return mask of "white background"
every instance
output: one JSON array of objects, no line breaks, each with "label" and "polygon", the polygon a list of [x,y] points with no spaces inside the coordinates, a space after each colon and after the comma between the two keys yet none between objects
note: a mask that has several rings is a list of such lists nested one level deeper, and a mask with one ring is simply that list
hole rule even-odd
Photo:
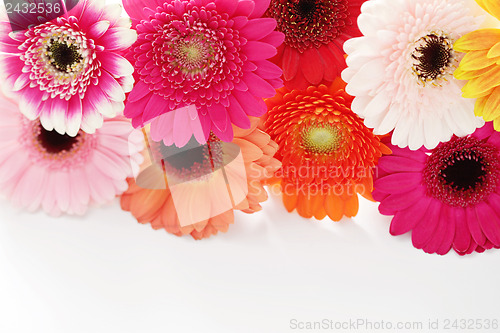
[{"label": "white background", "polygon": [[446,256],[428,255],[412,247],[409,235],[394,238],[388,234],[390,218],[379,215],[376,204],[362,199],[360,213],[356,218],[338,223],[303,219],[296,214],[287,214],[278,197],[272,197],[264,206],[263,211],[253,215],[237,213],[236,222],[227,233],[201,241],[195,241],[189,237],[179,238],[137,223],[129,213],[120,211],[118,201],[101,209],[93,209],[84,218],[68,217],[53,219],[41,214],[32,215],[15,210],[5,201],[0,202],[0,332],[17,333],[58,333],[215,332],[295,332],[289,321],[319,321],[325,319],[341,322],[366,318],[372,322],[422,321],[426,328],[429,319],[440,319],[441,332],[454,332],[442,330],[446,319],[500,319],[498,303],[500,296],[500,250],[460,257],[453,252]]},{"label": "white background", "polygon": [[0,206],[0,332],[55,333],[82,332],[229,332],[295,332],[290,327],[290,320],[315,321],[326,319],[341,321],[360,318],[374,321],[425,321],[429,319],[465,318],[500,319],[498,303],[499,296],[500,251],[461,257],[452,252],[445,256],[429,255],[413,248],[409,236],[391,237],[388,232],[390,218],[379,215],[376,204],[362,200],[360,213],[355,219],[339,222],[307,220],[286,212],[278,198],[272,197],[264,206],[263,211],[253,215],[237,214],[237,221],[227,233],[202,241],[195,241],[189,237],[179,238],[137,223],[127,212],[120,211],[118,203],[92,211],[84,218],[48,218],[42,214],[32,215],[16,211],[4,202]]}]

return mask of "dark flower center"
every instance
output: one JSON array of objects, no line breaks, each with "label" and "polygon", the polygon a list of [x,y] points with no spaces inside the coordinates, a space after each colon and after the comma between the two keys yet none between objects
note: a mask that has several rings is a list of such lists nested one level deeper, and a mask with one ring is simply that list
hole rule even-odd
[{"label": "dark flower center", "polygon": [[72,137],[66,134],[62,135],[54,131],[49,131],[45,130],[41,125],[40,128],[40,132],[37,138],[40,144],[47,153],[52,154],[56,154],[64,152],[68,152],[72,150],[80,140],[78,133],[76,137]]},{"label": "dark flower center", "polygon": [[449,186],[458,191],[464,191],[470,189],[470,188],[475,189],[481,186],[486,179],[486,169],[483,163],[484,163],[481,157],[476,157],[473,151],[470,155],[465,156],[461,160],[459,156],[457,156],[451,160],[451,165],[446,165],[441,172],[442,181],[445,185]]},{"label": "dark flower center", "polygon": [[465,207],[479,203],[489,196],[497,188],[500,177],[500,164],[499,153],[497,148],[485,142],[472,137],[467,137],[463,138],[454,138],[449,142],[440,144],[432,153],[429,157],[427,161],[423,179],[428,191],[428,194],[452,206],[460,206]]},{"label": "dark flower center", "polygon": [[299,2],[295,4],[295,9],[298,14],[302,17],[308,19],[309,19],[314,15],[317,8],[317,4],[315,0],[300,0]]},{"label": "dark flower center", "polygon": [[445,74],[452,63],[453,57],[453,53],[452,44],[448,38],[443,36],[439,36],[435,34],[430,34],[423,37],[417,42],[417,46],[412,54],[412,58],[414,59],[414,67],[413,69],[415,73],[420,80],[425,82],[432,81]]},{"label": "dark flower center", "polygon": [[60,71],[67,72],[71,72],[73,65],[79,63],[83,59],[80,54],[78,46],[74,44],[61,43],[57,41],[52,41],[48,48],[50,63]]},{"label": "dark flower center", "polygon": [[291,46],[301,51],[314,47],[319,47],[322,45],[328,44],[342,34],[348,32],[355,22],[349,18],[350,13],[347,0],[272,0],[266,15],[277,20],[277,30],[285,34],[285,45]]}]

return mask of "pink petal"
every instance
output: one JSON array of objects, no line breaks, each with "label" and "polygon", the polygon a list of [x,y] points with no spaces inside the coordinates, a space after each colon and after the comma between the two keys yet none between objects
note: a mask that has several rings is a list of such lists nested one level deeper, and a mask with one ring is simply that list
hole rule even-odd
[{"label": "pink petal", "polygon": [[384,156],[379,159],[378,167],[385,170],[389,173],[406,172],[417,173],[422,172],[424,165],[423,163],[414,161],[402,156],[388,155],[390,156]]},{"label": "pink petal", "polygon": [[248,60],[252,61],[257,60],[263,60],[271,58],[277,54],[277,51],[275,47],[269,44],[258,41],[248,41],[241,49],[243,53],[247,56]]},{"label": "pink petal", "polygon": [[214,104],[210,109],[210,117],[213,123],[217,129],[221,132],[225,132],[228,127],[230,126],[229,117],[228,113],[225,107],[219,104]]},{"label": "pink petal", "polygon": [[171,112],[175,112],[174,116],[173,131],[173,136],[175,145],[180,148],[184,147],[188,143],[192,137],[192,133],[190,123],[190,116],[188,112],[187,108],[180,108]]},{"label": "pink petal", "polygon": [[[488,240],[492,242],[496,246],[500,246],[500,221],[498,217],[498,211],[495,212],[489,204],[485,202],[481,202],[475,207],[475,211],[477,215],[477,219],[480,225],[482,230],[486,236]],[[484,243],[477,243],[480,245],[484,245]]]},{"label": "pink petal", "polygon": [[400,211],[406,209],[412,205],[414,205],[418,202],[426,197],[425,190],[423,186],[416,187],[416,189],[401,193],[392,193],[380,203],[379,210],[383,215],[389,215],[394,214],[388,212],[393,212]]},{"label": "pink petal", "polygon": [[236,99],[247,115],[258,117],[262,116],[267,111],[267,107],[265,103],[264,103],[262,99],[258,100],[250,93],[248,92],[233,91],[232,94]]},{"label": "pink petal", "polygon": [[258,18],[250,20],[244,28],[240,30],[240,34],[248,40],[257,40],[263,38],[273,32],[277,24],[275,19],[271,18]]},{"label": "pink petal", "polygon": [[478,217],[474,208],[470,207],[465,209],[465,211],[467,226],[475,242],[479,245],[484,245],[486,241],[486,238],[481,229]]},{"label": "pink petal", "polygon": [[408,232],[415,228],[417,224],[421,221],[425,214],[432,200],[429,198],[425,197],[419,201],[415,204],[410,206],[404,210],[398,211],[392,220],[390,228],[390,233],[395,236],[403,234]]},{"label": "pink petal", "polygon": [[264,16],[262,15],[266,12],[270,5],[270,0],[255,0],[255,7],[251,15],[250,16],[251,18]]},{"label": "pink petal", "polygon": [[239,103],[234,96],[230,95],[229,97],[230,103],[230,105],[228,109],[229,116],[233,124],[243,129],[248,129],[251,127],[251,123],[248,117],[243,109]]},{"label": "pink petal", "polygon": [[130,63],[130,62],[123,57],[115,53],[111,52],[104,52],[100,55],[99,59],[104,69],[116,78],[124,76],[131,76],[134,72],[134,67]]},{"label": "pink petal", "polygon": [[446,225],[447,225],[446,229],[443,233],[443,238],[441,243],[439,247],[436,251],[437,254],[443,255],[449,252],[452,247],[453,240],[455,235],[455,224],[456,226],[455,218],[455,214],[452,207],[447,206],[443,206],[443,218],[446,217],[447,221]]},{"label": "pink petal", "polygon": [[111,51],[119,51],[124,50],[132,46],[137,39],[137,31],[126,28],[119,28],[113,28],[108,30],[106,34],[101,37],[101,42],[104,46],[106,50]]},{"label": "pink petal", "polygon": [[416,188],[421,184],[422,180],[422,175],[419,173],[395,173],[387,176],[376,180],[374,186],[378,190],[387,193],[404,193],[408,191],[412,190]]},{"label": "pink petal", "polygon": [[255,6],[255,2],[250,0],[242,0],[237,2],[237,7],[233,15],[236,16],[242,16],[247,17],[251,15],[254,10]]},{"label": "pink petal", "polygon": [[455,215],[455,224],[456,226],[455,231],[455,235],[453,243],[453,247],[458,253],[462,253],[467,251],[471,243],[472,237],[468,229],[466,220],[465,209],[458,207],[454,209]]},{"label": "pink petal", "polygon": [[256,97],[266,98],[270,98],[275,96],[276,90],[267,82],[263,79],[252,72],[249,72],[244,75],[243,79],[248,87],[250,92]]},{"label": "pink petal", "polygon": [[269,61],[258,61],[257,63],[256,61],[257,69],[255,70],[255,74],[264,79],[272,79],[279,78],[283,73],[280,67],[274,64]]},{"label": "pink petal", "polygon": [[414,229],[413,228],[412,235],[412,242],[415,247],[421,249],[429,242],[438,224],[441,217],[441,212],[440,214],[442,203],[436,200],[432,200],[424,216]]},{"label": "pink petal", "polygon": [[88,33],[89,36],[94,39],[98,39],[105,34],[110,26],[110,22],[108,21],[100,21],[95,23],[89,28]]}]

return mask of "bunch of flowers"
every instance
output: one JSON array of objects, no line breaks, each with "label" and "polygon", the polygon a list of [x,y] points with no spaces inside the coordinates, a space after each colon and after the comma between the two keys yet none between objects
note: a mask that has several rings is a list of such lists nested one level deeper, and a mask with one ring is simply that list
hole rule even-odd
[{"label": "bunch of flowers", "polygon": [[131,213],[137,221],[179,236],[190,235],[197,240],[226,231],[235,219],[235,210],[251,214],[262,209],[260,204],[268,198],[264,185],[277,189],[287,210],[308,218],[342,221],[357,216],[360,196],[379,203],[380,214],[391,216],[390,234],[399,235],[411,232],[413,246],[428,253],[446,254],[452,249],[460,255],[500,248],[500,64],[500,30],[490,24],[500,17],[500,7],[496,0],[192,0],[122,0],[123,6],[106,4],[104,0],[59,1],[28,0],[26,8],[6,3],[0,14],[0,189],[15,205],[33,212],[40,208],[52,215],[84,214],[90,206],[101,205],[119,197],[122,209]]}]

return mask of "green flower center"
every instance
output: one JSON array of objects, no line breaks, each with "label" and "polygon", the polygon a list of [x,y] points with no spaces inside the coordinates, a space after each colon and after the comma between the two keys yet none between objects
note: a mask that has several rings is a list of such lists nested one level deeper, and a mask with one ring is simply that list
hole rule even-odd
[{"label": "green flower center", "polygon": [[302,139],[304,147],[307,151],[314,153],[321,154],[327,154],[333,152],[337,150],[341,147],[341,135],[338,129],[331,126],[328,125],[324,126],[314,126],[306,128],[302,133]]}]

